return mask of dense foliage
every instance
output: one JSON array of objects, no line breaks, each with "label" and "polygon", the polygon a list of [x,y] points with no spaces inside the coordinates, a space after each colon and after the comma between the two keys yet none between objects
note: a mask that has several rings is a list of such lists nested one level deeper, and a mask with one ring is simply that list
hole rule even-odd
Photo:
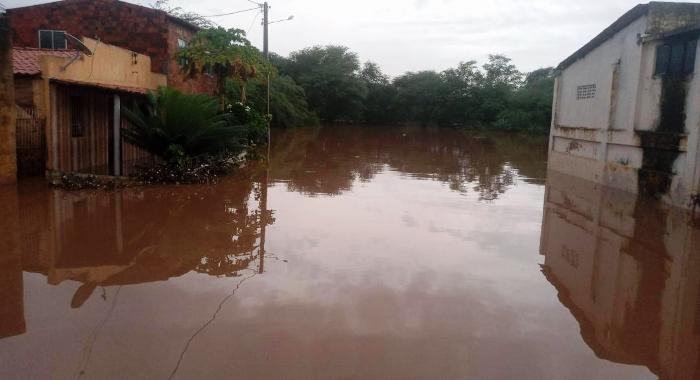
[{"label": "dense foliage", "polygon": [[[410,123],[517,131],[544,132],[548,131],[551,108],[554,70],[550,68],[540,69],[528,74],[521,73],[507,56],[491,54],[487,63],[481,66],[475,61],[462,62],[456,67],[441,72],[431,71],[408,72],[391,80],[374,62],[366,62],[362,67],[356,54],[341,46],[316,46],[292,53],[288,58],[274,56],[272,63],[280,73],[289,77],[303,88],[309,106],[322,120],[359,122],[375,124]],[[292,96],[302,96],[300,91]]]},{"label": "dense foliage", "polygon": [[333,45],[324,47],[316,46],[292,53],[287,60],[277,59],[281,72],[290,76],[305,90],[308,102],[321,119],[336,121],[340,120],[349,121],[361,120],[364,110],[364,102],[367,95],[367,87],[360,77],[360,63],[357,54],[351,51],[346,47]]},{"label": "dense foliage", "polygon": [[246,102],[246,87],[251,80],[256,78],[260,72],[268,73],[269,66],[259,50],[252,46],[245,36],[245,31],[238,29],[226,29],[221,27],[201,29],[191,41],[177,53],[177,58],[183,71],[190,77],[203,73],[211,75],[217,80],[217,94],[220,100],[220,107],[224,109],[226,87],[232,83],[237,86],[241,100]]},{"label": "dense foliage", "polygon": [[209,96],[197,94],[184,94],[172,89],[161,87],[156,91],[148,94],[145,102],[121,110],[130,126],[123,131],[124,138],[129,142],[153,154],[168,163],[179,163],[190,158],[220,154],[224,152],[240,152],[246,147],[245,140],[249,129],[243,125],[234,125],[230,120],[229,114],[219,112],[217,100]]}]

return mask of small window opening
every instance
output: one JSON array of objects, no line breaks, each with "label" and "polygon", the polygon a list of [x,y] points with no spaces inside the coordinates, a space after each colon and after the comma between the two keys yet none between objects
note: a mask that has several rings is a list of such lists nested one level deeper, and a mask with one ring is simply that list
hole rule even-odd
[{"label": "small window opening", "polygon": [[596,84],[588,84],[590,85],[585,85],[577,86],[576,99],[578,100],[595,98],[596,92]]},{"label": "small window opening", "polygon": [[[177,50],[181,50],[186,48],[188,45],[187,41],[181,38],[178,38],[177,43]],[[187,58],[181,57],[178,60],[178,64],[181,66],[187,66],[189,62]]]},{"label": "small window opening", "polygon": [[65,31],[53,30],[39,30],[39,47],[43,49],[51,49],[55,50],[60,49],[67,49],[67,44],[66,35]]},{"label": "small window opening", "polygon": [[70,103],[71,137],[84,137],[85,133],[86,126],[85,119],[85,104],[83,96],[70,96]]}]

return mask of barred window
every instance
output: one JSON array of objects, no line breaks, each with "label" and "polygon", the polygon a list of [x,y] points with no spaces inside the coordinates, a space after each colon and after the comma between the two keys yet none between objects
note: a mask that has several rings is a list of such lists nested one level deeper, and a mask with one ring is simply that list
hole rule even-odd
[{"label": "barred window", "polygon": [[595,98],[596,92],[596,84],[588,84],[590,85],[585,85],[577,86],[576,94],[576,98],[577,100],[586,99],[590,99]]}]

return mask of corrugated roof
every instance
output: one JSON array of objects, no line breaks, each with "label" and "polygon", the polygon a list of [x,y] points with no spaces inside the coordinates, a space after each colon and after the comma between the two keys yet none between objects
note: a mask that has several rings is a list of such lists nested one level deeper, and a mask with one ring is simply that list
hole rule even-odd
[{"label": "corrugated roof", "polygon": [[75,50],[55,50],[31,48],[21,48],[13,47],[13,74],[32,75],[36,75],[41,74],[40,57],[45,55],[69,58],[73,58],[79,52]]}]

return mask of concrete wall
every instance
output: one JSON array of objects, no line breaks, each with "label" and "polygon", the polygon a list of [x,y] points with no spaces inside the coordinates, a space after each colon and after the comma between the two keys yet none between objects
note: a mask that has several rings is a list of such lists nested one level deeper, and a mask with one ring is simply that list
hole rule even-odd
[{"label": "concrete wall", "polygon": [[[549,169],[574,174],[585,179],[633,193],[643,193],[655,196],[680,207],[690,207],[692,193],[700,191],[700,106],[700,78],[695,74],[686,79],[687,93],[685,100],[685,125],[676,126],[671,130],[664,130],[662,116],[663,78],[654,76],[657,47],[664,42],[665,36],[677,28],[696,24],[700,19],[700,5],[650,3],[648,14],[634,21],[582,58],[562,70],[557,80],[550,145]],[[596,93],[594,99],[577,99],[576,92],[577,86],[596,84]],[[700,58],[696,58],[695,73],[700,72]],[[658,160],[669,160],[669,163],[658,164]]]},{"label": "concrete wall", "polygon": [[0,104],[0,185],[5,184],[10,184],[16,182],[17,177],[15,120],[16,114],[14,96],[14,85],[12,67],[9,63],[12,62],[12,43],[11,36],[9,32],[9,23],[7,18],[0,14],[0,63]]},{"label": "concrete wall", "polygon": [[152,72],[151,58],[120,47],[106,44],[90,38],[83,38],[84,43],[93,53],[92,57],[81,54],[80,58],[66,67],[70,59],[52,56],[41,56],[41,65],[42,77],[46,79],[68,80],[113,86],[118,86],[151,89],[167,85],[167,79],[165,75]]},{"label": "concrete wall", "polygon": [[[636,191],[635,173],[628,168],[641,165],[641,150],[632,148],[635,144],[634,128],[637,103],[640,68],[642,64],[642,47],[637,44],[637,34],[643,33],[646,27],[646,18],[642,17],[628,26],[619,33],[583,58],[565,69],[557,79],[557,90],[550,148],[550,168],[564,172],[574,173],[590,181],[601,182],[617,181],[617,186],[631,192]],[[577,99],[577,86],[596,84],[596,96],[591,99]],[[608,166],[619,166],[614,176],[607,175]]]},{"label": "concrete wall", "polygon": [[561,301],[568,308],[579,323],[583,339],[600,358],[619,363],[645,365],[663,379],[695,379],[700,370],[700,333],[697,329],[700,308],[697,301],[700,294],[700,228],[691,224],[687,212],[665,205],[641,200],[631,194],[551,171],[547,177],[545,207],[540,250],[544,257],[544,273],[557,290]]},{"label": "concrete wall", "polygon": [[[640,18],[611,39],[607,41],[582,59],[569,66],[561,76],[559,86],[560,91],[558,117],[555,125],[565,127],[582,127],[599,130],[616,129],[632,129],[634,101],[640,61],[641,49],[636,43],[636,35],[644,31],[646,19]],[[591,99],[576,99],[577,86],[596,84],[596,96]],[[615,113],[611,118],[611,102],[612,98],[613,78],[616,71],[618,80]]]}]

